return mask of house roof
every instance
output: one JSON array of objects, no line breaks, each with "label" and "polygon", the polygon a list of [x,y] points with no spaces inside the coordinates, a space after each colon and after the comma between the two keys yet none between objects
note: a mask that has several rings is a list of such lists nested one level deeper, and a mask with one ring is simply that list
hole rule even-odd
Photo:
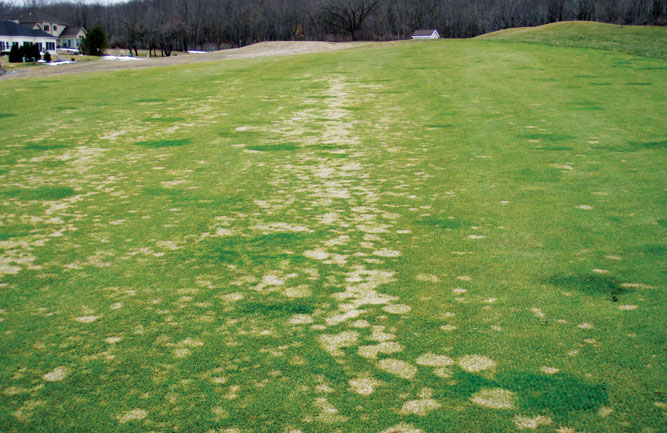
[{"label": "house roof", "polygon": [[37,37],[44,37],[55,38],[54,36],[41,30],[29,29],[12,21],[0,21],[0,36],[14,36]]},{"label": "house roof", "polygon": [[73,37],[77,36],[82,29],[83,31],[83,27],[67,27],[60,35],[59,37],[61,38],[70,36]]},{"label": "house roof", "polygon": [[430,36],[437,30],[433,29],[418,29],[420,30],[415,30],[415,31],[412,36]]}]

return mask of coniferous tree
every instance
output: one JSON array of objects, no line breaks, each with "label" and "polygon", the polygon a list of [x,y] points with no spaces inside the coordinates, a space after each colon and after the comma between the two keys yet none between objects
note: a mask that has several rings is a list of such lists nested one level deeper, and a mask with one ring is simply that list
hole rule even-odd
[{"label": "coniferous tree", "polygon": [[94,26],[91,30],[87,32],[85,37],[82,41],[81,47],[81,51],[85,54],[95,56],[102,56],[104,52],[108,45],[107,44],[106,34],[105,33],[101,26]]},{"label": "coniferous tree", "polygon": [[9,62],[12,63],[19,63],[23,62],[23,51],[17,44],[14,45],[13,44],[9,54]]},{"label": "coniferous tree", "polygon": [[25,61],[31,62],[35,62],[41,59],[41,55],[37,44],[24,44],[22,48],[23,50],[23,56],[25,59]]}]

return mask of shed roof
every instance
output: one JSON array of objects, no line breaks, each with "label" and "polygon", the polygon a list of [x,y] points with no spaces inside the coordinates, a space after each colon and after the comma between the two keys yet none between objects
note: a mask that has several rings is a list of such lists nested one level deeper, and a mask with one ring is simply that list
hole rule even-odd
[{"label": "shed roof", "polygon": [[415,30],[415,31],[412,36],[430,36],[437,30],[435,29],[418,29],[420,30]]},{"label": "shed roof", "polygon": [[54,36],[41,30],[37,29],[30,29],[16,23],[12,21],[0,21],[0,35],[5,36],[14,36],[37,37],[44,37],[55,38]]}]

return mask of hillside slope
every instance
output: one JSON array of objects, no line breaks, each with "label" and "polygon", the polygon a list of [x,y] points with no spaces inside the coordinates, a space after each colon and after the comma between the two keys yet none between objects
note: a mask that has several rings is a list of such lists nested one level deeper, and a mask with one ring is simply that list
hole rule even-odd
[{"label": "hillside slope", "polygon": [[592,22],[559,22],[536,27],[524,27],[508,29],[482,35],[475,39],[498,40],[512,42],[534,43],[557,46],[588,48],[620,52],[642,56],[663,59],[667,59],[667,28],[650,26],[622,26]]}]

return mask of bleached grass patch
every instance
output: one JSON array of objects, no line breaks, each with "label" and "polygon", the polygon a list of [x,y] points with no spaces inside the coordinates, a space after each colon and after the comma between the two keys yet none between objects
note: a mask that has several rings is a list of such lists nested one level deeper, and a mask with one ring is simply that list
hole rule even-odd
[{"label": "bleached grass patch", "polygon": [[391,427],[381,432],[382,433],[424,433],[424,431],[413,426],[414,425],[402,423]]},{"label": "bleached grass patch", "polygon": [[285,296],[292,298],[299,298],[308,297],[312,295],[312,290],[305,285],[300,285],[295,287],[289,287],[285,289]]},{"label": "bleached grass patch", "polygon": [[485,370],[496,366],[496,362],[490,358],[480,355],[466,355],[459,359],[458,363],[460,367],[469,372],[477,372]]},{"label": "bleached grass patch", "polygon": [[603,418],[609,416],[613,411],[613,409],[609,407],[603,406],[598,411],[598,416],[602,417]]},{"label": "bleached grass patch", "polygon": [[69,373],[69,369],[63,366],[59,366],[53,370],[43,375],[42,378],[47,381],[50,382],[62,381]]},{"label": "bleached grass patch", "polygon": [[293,316],[292,316],[289,321],[290,324],[298,325],[299,324],[308,324],[313,323],[314,319],[309,315],[302,314],[298,314]]},{"label": "bleached grass patch", "polygon": [[516,426],[520,429],[529,429],[533,430],[537,429],[540,425],[549,425],[552,423],[552,419],[548,417],[543,416],[539,416],[532,418],[518,415],[514,417],[514,422]]},{"label": "bleached grass patch", "polygon": [[440,280],[438,276],[433,274],[429,274],[421,273],[416,275],[416,280],[424,282],[438,283]]},{"label": "bleached grass patch", "polygon": [[514,403],[515,397],[513,392],[500,388],[491,388],[487,389],[482,389],[471,397],[472,402],[478,405],[494,409],[510,409],[514,407]]},{"label": "bleached grass patch", "polygon": [[315,406],[319,407],[320,413],[316,419],[321,422],[328,424],[346,422],[348,418],[346,416],[340,415],[338,409],[329,402],[326,397],[317,397],[314,402]]},{"label": "bleached grass patch", "polygon": [[423,399],[407,401],[400,410],[400,414],[405,415],[410,415],[425,416],[432,411],[440,408],[441,404],[435,400],[430,398]]},{"label": "bleached grass patch", "polygon": [[267,287],[280,286],[284,285],[285,281],[284,279],[274,274],[268,274],[264,275],[262,281],[256,286],[256,290],[262,290]]},{"label": "bleached grass patch", "polygon": [[441,378],[451,378],[452,374],[452,372],[450,368],[444,367],[433,368],[433,374]]},{"label": "bleached grass patch", "polygon": [[145,410],[141,409],[135,409],[125,413],[121,418],[120,416],[119,422],[122,424],[126,423],[130,421],[137,421],[145,419],[147,417],[147,413]]},{"label": "bleached grass patch", "polygon": [[400,352],[404,349],[402,345],[396,342],[382,342],[376,345],[371,345],[363,346],[359,347],[358,352],[359,356],[366,358],[377,358],[379,353],[390,354]]},{"label": "bleached grass patch", "polygon": [[536,316],[534,317],[543,318],[545,317],[545,315],[540,308],[531,308],[531,312]]},{"label": "bleached grass patch", "polygon": [[222,298],[226,301],[233,302],[241,300],[245,297],[242,293],[234,292],[233,293],[229,293],[222,296]]},{"label": "bleached grass patch", "polygon": [[265,233],[276,232],[311,232],[314,231],[305,226],[299,225],[290,224],[285,222],[271,222],[273,223],[261,224],[255,225],[250,227],[251,229],[265,232]]},{"label": "bleached grass patch", "polygon": [[326,320],[327,325],[334,326],[347,320],[352,319],[357,317],[365,312],[365,310],[359,310],[354,309],[344,312],[346,313],[336,315],[328,318]]},{"label": "bleached grass patch", "polygon": [[230,229],[224,228],[220,227],[222,228],[218,228],[213,236],[216,237],[222,237],[231,236],[234,234],[233,233]]},{"label": "bleached grass patch", "polygon": [[417,368],[407,362],[401,360],[395,359],[383,359],[378,362],[378,367],[383,370],[393,375],[400,377],[404,379],[413,379],[417,372]]},{"label": "bleached grass patch", "polygon": [[383,307],[382,310],[388,313],[395,314],[405,314],[411,311],[412,307],[408,305],[402,304],[392,304]]},{"label": "bleached grass patch", "polygon": [[423,366],[438,367],[444,367],[453,365],[455,362],[453,359],[445,355],[439,355],[431,353],[425,353],[416,359],[415,362],[419,365]]},{"label": "bleached grass patch", "polygon": [[81,323],[90,323],[98,319],[99,317],[100,316],[89,315],[87,316],[81,316],[76,318],[75,320]]},{"label": "bleached grass patch", "polygon": [[315,249],[317,250],[308,250],[303,253],[305,257],[317,260],[326,260],[330,255],[329,253],[325,251],[320,249]]},{"label": "bleached grass patch", "polygon": [[369,322],[366,320],[361,319],[352,323],[351,326],[357,328],[367,328],[371,326]]},{"label": "bleached grass patch", "polygon": [[0,264],[0,275],[8,274],[12,274],[13,275],[18,273],[21,269],[20,267],[7,264]]},{"label": "bleached grass patch", "polygon": [[384,257],[397,257],[401,255],[400,251],[384,248],[383,249],[374,251],[373,254],[377,256]]},{"label": "bleached grass patch", "polygon": [[353,379],[349,379],[349,384],[353,391],[359,394],[364,395],[371,395],[374,391],[375,387],[382,385],[384,383],[367,374],[365,375],[360,375]]},{"label": "bleached grass patch", "polygon": [[346,355],[341,349],[342,348],[354,346],[357,342],[359,337],[359,333],[355,331],[344,331],[338,334],[324,334],[319,336],[319,340],[324,349],[330,353],[333,356],[338,357]]}]

